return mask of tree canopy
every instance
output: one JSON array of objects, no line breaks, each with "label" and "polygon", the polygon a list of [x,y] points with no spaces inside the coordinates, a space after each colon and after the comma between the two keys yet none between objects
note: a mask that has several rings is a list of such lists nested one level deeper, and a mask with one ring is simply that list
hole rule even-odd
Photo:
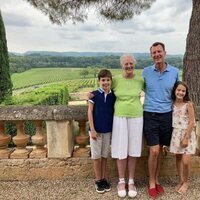
[{"label": "tree canopy", "polygon": [[75,23],[76,22],[84,22],[87,18],[88,13],[91,8],[96,12],[96,14],[108,20],[115,21],[130,19],[135,15],[139,14],[144,10],[150,8],[152,3],[157,0],[27,0],[30,4],[42,11],[44,14],[48,15],[50,20],[54,23],[60,24],[65,23],[70,20]]}]

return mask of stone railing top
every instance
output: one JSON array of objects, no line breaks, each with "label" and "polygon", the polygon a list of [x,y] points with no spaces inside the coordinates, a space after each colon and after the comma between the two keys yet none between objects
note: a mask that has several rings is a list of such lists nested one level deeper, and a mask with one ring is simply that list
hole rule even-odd
[{"label": "stone railing top", "polygon": [[[86,105],[78,106],[66,106],[62,105],[52,106],[47,106],[43,105],[41,106],[0,106],[0,120],[6,120],[4,121],[11,120],[74,120],[87,120],[87,107]],[[199,121],[200,119],[200,106],[196,106],[197,118]]]},{"label": "stone railing top", "polygon": [[41,106],[0,106],[0,120],[6,121],[11,120],[13,121],[18,120],[87,120],[87,106],[65,106],[61,105],[55,106],[47,106],[43,105]]}]

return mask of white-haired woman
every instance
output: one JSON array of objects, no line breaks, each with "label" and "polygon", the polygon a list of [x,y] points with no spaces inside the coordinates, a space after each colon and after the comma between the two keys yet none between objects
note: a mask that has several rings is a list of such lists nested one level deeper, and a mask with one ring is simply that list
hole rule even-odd
[{"label": "white-haired woman", "polygon": [[136,162],[137,157],[141,157],[142,145],[142,140],[143,118],[143,109],[142,105],[140,101],[140,95],[144,87],[144,81],[141,76],[134,73],[136,61],[132,55],[128,54],[124,54],[120,59],[122,70],[122,74],[114,77],[112,87],[116,97],[113,125],[112,136],[112,142],[111,146],[112,157],[117,159],[117,165],[119,177],[118,188],[118,197],[126,197],[125,180],[125,176],[126,168],[128,168],[128,196],[132,198],[137,195],[137,191],[134,182]]}]

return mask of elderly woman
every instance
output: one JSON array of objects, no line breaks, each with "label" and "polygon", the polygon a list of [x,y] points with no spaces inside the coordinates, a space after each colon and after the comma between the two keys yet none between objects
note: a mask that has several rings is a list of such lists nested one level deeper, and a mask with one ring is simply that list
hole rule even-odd
[{"label": "elderly woman", "polygon": [[128,166],[128,196],[132,198],[137,195],[137,191],[134,183],[134,179],[136,163],[136,159],[141,156],[142,144],[143,115],[143,109],[142,105],[140,101],[140,95],[142,91],[144,86],[144,82],[141,76],[134,73],[136,61],[133,56],[128,54],[124,54],[120,59],[122,70],[122,74],[114,77],[112,87],[116,96],[116,100],[114,110],[114,115],[112,137],[112,146],[111,150],[112,154],[112,157],[117,159],[117,165],[119,177],[118,188],[118,197],[126,197],[125,180],[125,175],[126,169]]}]

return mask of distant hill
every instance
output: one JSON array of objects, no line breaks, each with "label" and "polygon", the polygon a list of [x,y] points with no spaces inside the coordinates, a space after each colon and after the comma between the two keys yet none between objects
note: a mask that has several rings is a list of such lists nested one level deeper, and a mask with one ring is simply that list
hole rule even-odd
[{"label": "distant hill", "polygon": [[[20,56],[18,55],[25,56],[47,56],[70,57],[97,57],[112,56],[110,55],[116,56],[120,56],[124,53],[122,52],[63,52],[45,51],[28,51],[24,53],[10,52],[10,54]],[[139,58],[143,58],[148,57],[149,59],[149,53],[130,53],[134,55],[136,59]],[[168,57],[182,57],[183,55],[179,54],[181,55],[168,55]]]}]

